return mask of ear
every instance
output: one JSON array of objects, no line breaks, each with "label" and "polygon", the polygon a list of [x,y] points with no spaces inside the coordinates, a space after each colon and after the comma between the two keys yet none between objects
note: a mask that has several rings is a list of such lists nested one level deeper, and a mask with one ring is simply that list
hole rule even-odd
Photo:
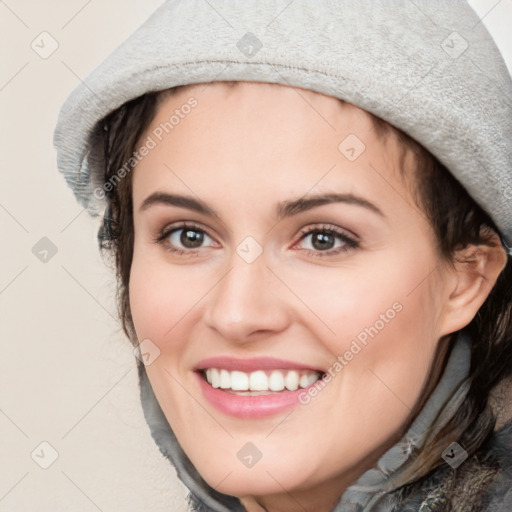
[{"label": "ear", "polygon": [[468,325],[473,319],[493,288],[500,274],[506,265],[507,261],[507,255],[497,234],[493,232],[492,240],[494,247],[486,245],[470,245],[461,250],[457,251],[454,266],[447,271],[449,275],[447,279],[446,299],[442,313],[439,336],[443,336],[459,330]]}]

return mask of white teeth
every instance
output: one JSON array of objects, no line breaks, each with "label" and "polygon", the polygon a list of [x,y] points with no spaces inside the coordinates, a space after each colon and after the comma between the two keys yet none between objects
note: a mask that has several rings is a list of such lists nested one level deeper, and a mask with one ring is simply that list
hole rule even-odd
[{"label": "white teeth", "polygon": [[297,371],[289,371],[285,379],[285,385],[288,390],[293,391],[297,390],[299,385],[299,375]]},{"label": "white teeth", "polygon": [[229,389],[231,381],[230,374],[227,370],[221,368],[220,373],[220,388],[225,389]]},{"label": "white teeth", "polygon": [[318,380],[318,374],[303,374],[300,378],[299,382],[300,388],[304,388],[312,384]]},{"label": "white teeth", "polygon": [[272,391],[281,391],[283,390],[285,386],[284,381],[284,377],[282,372],[275,370],[271,373],[269,380],[269,389]]},{"label": "white teeth", "polygon": [[246,373],[238,371],[232,371],[231,374],[231,386],[230,386],[232,390],[241,391],[245,391],[249,389],[249,377]]},{"label": "white teeth", "polygon": [[225,369],[210,368],[205,371],[206,380],[214,388],[220,388],[225,390],[242,391],[271,391],[276,392],[285,390],[294,391],[299,388],[304,388],[311,385],[319,379],[321,375],[319,372],[306,370],[274,370],[270,372],[262,370],[258,370],[250,373],[239,371],[229,371]]},{"label": "white teeth", "polygon": [[249,381],[249,389],[253,391],[261,391],[268,390],[268,379],[264,371],[255,371],[250,374]]},{"label": "white teeth", "polygon": [[211,379],[212,387],[217,388],[219,387],[220,383],[219,370],[214,368],[212,368],[211,371]]}]

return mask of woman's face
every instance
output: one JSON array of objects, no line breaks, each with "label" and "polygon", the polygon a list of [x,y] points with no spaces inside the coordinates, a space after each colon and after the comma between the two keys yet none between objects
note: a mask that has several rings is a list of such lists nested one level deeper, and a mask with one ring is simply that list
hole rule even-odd
[{"label": "woman's face", "polygon": [[[395,440],[422,391],[439,338],[448,332],[442,312],[447,295],[444,272],[429,224],[416,207],[399,174],[399,152],[394,140],[382,140],[365,111],[318,93],[279,85],[242,82],[233,87],[220,83],[193,85],[165,99],[141,142],[148,148],[133,172],[134,252],[129,289],[131,310],[138,338],[153,349],[146,370],[157,398],[182,448],[207,482],[221,492],[242,497],[293,494],[295,500],[307,500],[316,493],[331,500]],[[324,380],[312,382],[324,372]]]}]

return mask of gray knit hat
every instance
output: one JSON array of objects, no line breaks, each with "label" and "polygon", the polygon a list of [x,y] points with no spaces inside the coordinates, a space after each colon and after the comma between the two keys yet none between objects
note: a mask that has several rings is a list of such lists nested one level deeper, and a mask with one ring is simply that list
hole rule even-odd
[{"label": "gray knit hat", "polygon": [[168,0],[77,87],[62,106],[54,136],[58,165],[81,205],[93,216],[100,214],[105,206],[100,194],[93,192],[103,184],[103,158],[99,120],[122,104],[145,93],[186,84],[227,80],[273,82],[309,89],[348,101],[384,119],[416,139],[441,161],[462,184],[473,198],[492,218],[505,237],[507,245],[512,246],[512,81],[499,50],[481,21],[466,0],[209,0]]}]

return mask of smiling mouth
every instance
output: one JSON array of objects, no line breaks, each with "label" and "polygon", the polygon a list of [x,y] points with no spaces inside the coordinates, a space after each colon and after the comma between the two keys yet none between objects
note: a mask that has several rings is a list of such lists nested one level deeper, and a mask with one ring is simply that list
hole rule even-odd
[{"label": "smiling mouth", "polygon": [[294,391],[310,386],[323,377],[323,373],[311,370],[281,370],[277,369],[271,370],[258,370],[250,372],[236,371],[231,371],[220,368],[209,368],[204,369],[199,372],[210,386],[227,392],[233,394],[245,396],[256,396],[264,394],[276,394],[288,391]]}]

